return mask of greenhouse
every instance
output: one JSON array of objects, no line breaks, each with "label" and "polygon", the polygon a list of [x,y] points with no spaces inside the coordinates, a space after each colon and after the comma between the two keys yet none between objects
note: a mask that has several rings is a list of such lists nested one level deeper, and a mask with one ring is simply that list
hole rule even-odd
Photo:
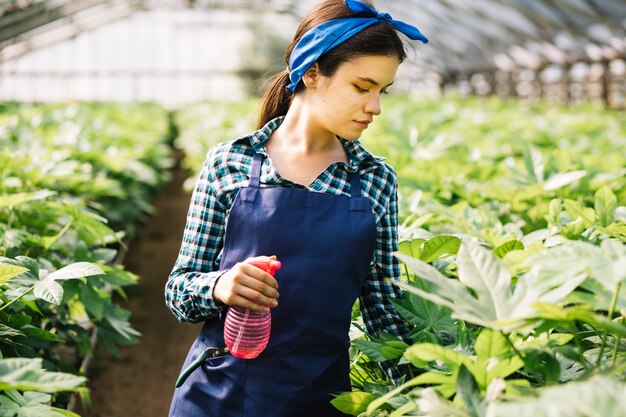
[{"label": "greenhouse", "polygon": [[626,0],[185,0],[0,0],[0,417],[297,416],[626,417],[626,19]]}]

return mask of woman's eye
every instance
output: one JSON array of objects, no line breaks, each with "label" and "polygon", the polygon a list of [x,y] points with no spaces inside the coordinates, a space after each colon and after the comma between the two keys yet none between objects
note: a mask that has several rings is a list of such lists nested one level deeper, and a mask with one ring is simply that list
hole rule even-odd
[{"label": "woman's eye", "polygon": [[370,90],[363,88],[359,87],[358,85],[354,85],[354,86],[359,93],[366,93]]}]

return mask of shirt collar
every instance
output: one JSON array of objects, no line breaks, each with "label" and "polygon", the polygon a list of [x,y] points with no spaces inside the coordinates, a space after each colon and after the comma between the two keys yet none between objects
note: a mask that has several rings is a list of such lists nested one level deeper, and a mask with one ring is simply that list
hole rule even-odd
[{"label": "shirt collar", "polygon": [[[348,172],[355,172],[360,166],[362,170],[371,165],[376,165],[386,159],[384,158],[372,155],[366,150],[358,140],[352,141],[339,137],[339,139],[347,154],[349,159]],[[281,124],[286,116],[279,116],[267,122],[261,129],[249,136],[249,141],[255,152],[267,155],[267,150],[266,145],[271,135]]]}]

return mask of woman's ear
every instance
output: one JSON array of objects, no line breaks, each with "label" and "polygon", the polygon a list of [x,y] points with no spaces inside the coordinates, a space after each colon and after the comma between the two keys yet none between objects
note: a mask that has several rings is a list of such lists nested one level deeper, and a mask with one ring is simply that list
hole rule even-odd
[{"label": "woman's ear", "polygon": [[302,75],[302,80],[306,88],[310,89],[314,89],[317,87],[321,73],[320,72],[319,64],[316,62]]}]

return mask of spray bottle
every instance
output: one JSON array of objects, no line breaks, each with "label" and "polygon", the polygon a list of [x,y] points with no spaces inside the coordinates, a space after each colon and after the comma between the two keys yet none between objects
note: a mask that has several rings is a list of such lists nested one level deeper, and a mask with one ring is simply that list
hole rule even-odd
[{"label": "spray bottle", "polygon": [[[234,356],[246,359],[252,359],[257,357],[265,348],[269,340],[271,325],[271,312],[266,312],[254,311],[240,307],[230,306],[227,313],[224,326],[224,340],[227,347]],[[265,262],[259,261],[248,262],[274,276],[276,270],[281,269],[281,262],[274,260]]]}]

